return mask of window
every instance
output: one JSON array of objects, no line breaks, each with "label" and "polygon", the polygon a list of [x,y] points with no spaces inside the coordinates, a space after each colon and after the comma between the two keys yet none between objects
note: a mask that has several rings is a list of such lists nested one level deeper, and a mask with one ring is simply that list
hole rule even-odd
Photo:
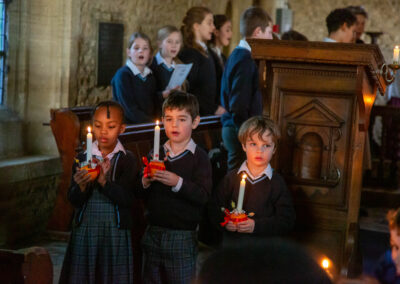
[{"label": "window", "polygon": [[6,27],[7,29],[6,20],[6,5],[7,0],[0,0],[0,105],[2,105],[4,101],[5,86],[4,86],[6,70],[6,51],[7,43],[6,45],[7,37],[6,39],[7,34]]}]

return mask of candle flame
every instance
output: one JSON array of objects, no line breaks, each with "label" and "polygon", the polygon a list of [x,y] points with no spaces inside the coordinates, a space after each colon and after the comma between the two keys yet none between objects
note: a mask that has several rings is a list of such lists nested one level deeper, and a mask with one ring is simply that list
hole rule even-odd
[{"label": "candle flame", "polygon": [[87,129],[89,134],[90,132],[91,134],[91,127],[89,125]]},{"label": "candle flame", "polygon": [[324,269],[328,269],[330,267],[330,263],[329,259],[325,258],[324,258],[321,263],[322,268]]},{"label": "candle flame", "polygon": [[156,123],[157,126],[159,126],[159,120],[157,120]]},{"label": "candle flame", "polygon": [[242,179],[246,179],[247,177],[246,173],[245,175],[244,173],[242,176]]},{"label": "candle flame", "polygon": [[396,44],[395,49],[399,49],[399,45],[398,47]]}]

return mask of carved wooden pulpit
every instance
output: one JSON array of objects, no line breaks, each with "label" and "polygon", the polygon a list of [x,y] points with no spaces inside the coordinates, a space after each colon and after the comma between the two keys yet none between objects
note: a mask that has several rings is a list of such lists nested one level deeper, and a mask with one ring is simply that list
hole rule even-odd
[{"label": "carved wooden pulpit", "polygon": [[279,124],[281,137],[277,151],[272,162],[273,167],[283,175],[293,195],[297,214],[297,222],[294,237],[300,242],[329,257],[343,274],[348,274],[351,261],[356,251],[363,163],[364,144],[368,127],[369,116],[378,88],[381,93],[385,92],[386,82],[379,72],[385,61],[377,45],[363,45],[317,42],[258,40],[247,40],[251,46],[253,58],[258,62],[261,88],[263,96],[264,113]]}]

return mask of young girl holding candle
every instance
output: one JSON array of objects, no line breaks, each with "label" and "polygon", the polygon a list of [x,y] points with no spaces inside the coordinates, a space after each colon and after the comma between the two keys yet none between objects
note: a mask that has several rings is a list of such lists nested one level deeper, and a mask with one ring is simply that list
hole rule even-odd
[{"label": "young girl holding candle", "polygon": [[152,122],[159,116],[161,105],[156,92],[156,80],[152,73],[151,69],[147,66],[150,62],[151,58],[151,42],[147,35],[137,32],[132,34],[129,40],[127,51],[128,59],[125,66],[119,69],[114,76],[111,82],[113,95],[113,99],[121,104],[125,112],[125,121],[130,124],[137,123]]},{"label": "young girl holding candle", "polygon": [[157,89],[157,93],[160,101],[163,101],[170,94],[172,90],[180,88],[180,86],[175,86],[171,89],[167,89],[168,84],[176,65],[182,63],[176,56],[177,56],[181,48],[182,42],[182,34],[177,27],[168,25],[163,27],[159,30],[157,34],[157,38],[159,50],[154,59],[150,67],[156,79]]},{"label": "young girl holding candle", "polygon": [[[95,109],[92,119],[93,126],[94,142],[89,153],[80,153],[77,157],[77,161],[73,167],[73,176],[67,197],[75,209],[74,223],[60,278],[60,283],[133,283],[133,261],[130,228],[132,224],[132,217],[131,210],[133,199],[133,186],[138,171],[136,157],[124,148],[118,139],[119,134],[124,133],[125,125],[123,121],[124,113],[122,107],[116,102],[109,101],[100,103]],[[100,172],[97,178],[93,179],[86,170],[79,169],[79,163],[87,160],[86,155],[93,161],[100,164]]]},{"label": "young girl holding candle", "polygon": [[216,76],[214,63],[206,44],[211,38],[214,28],[212,11],[205,7],[192,7],[187,12],[183,20],[183,24],[181,28],[183,36],[184,47],[181,51],[178,56],[184,63],[192,63],[193,65],[188,77],[189,87],[188,92],[193,94],[198,98],[200,110],[200,115],[220,115],[226,111],[221,107],[216,92]]},{"label": "young girl holding candle", "polygon": [[225,226],[226,231],[223,242],[227,243],[252,236],[275,236],[283,235],[290,231],[294,224],[295,214],[290,193],[282,177],[276,172],[274,172],[270,164],[273,155],[276,150],[279,133],[277,125],[272,121],[262,116],[256,116],[249,119],[243,123],[239,130],[239,139],[246,154],[247,160],[243,162],[239,169],[232,170],[225,177],[217,192],[217,204],[231,211],[235,209],[241,213],[251,213],[247,220],[236,223],[229,221]]}]

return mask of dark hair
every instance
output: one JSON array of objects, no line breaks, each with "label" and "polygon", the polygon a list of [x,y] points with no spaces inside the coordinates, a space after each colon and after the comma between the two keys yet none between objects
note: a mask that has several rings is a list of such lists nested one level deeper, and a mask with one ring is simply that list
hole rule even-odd
[{"label": "dark hair", "polygon": [[346,9],[336,9],[332,11],[331,11],[327,17],[326,19],[326,23],[328,31],[328,35],[329,34],[338,30],[344,24],[345,24],[349,27],[355,24],[356,22],[356,18],[350,10]]},{"label": "dark hair", "polygon": [[[222,14],[216,14],[218,15],[214,15],[214,25],[216,30],[220,30],[222,26],[230,20],[226,15]],[[216,37],[215,36],[213,32],[210,42],[214,44],[215,44]]]},{"label": "dark hair", "polygon": [[313,283],[328,284],[332,283],[329,277],[326,273],[308,253],[302,248],[299,245],[278,239],[269,238],[268,240],[255,238],[250,242],[240,242],[234,246],[226,247],[213,253],[204,263],[199,273],[196,284],[215,284],[226,283],[233,284],[264,283],[268,284],[277,283]]},{"label": "dark hair", "polygon": [[304,41],[308,41],[307,37],[300,33],[294,30],[290,30],[282,34],[281,39],[284,40],[291,40]]},{"label": "dark hair", "polygon": [[107,108],[107,115],[109,118],[109,108],[114,108],[119,112],[121,119],[121,123],[125,123],[124,120],[124,110],[123,108],[118,102],[114,101],[104,101],[99,103],[98,103],[93,110],[91,115],[92,119],[92,121],[94,117],[96,112],[101,108]]},{"label": "dark hair", "polygon": [[243,12],[240,19],[240,32],[243,38],[244,37],[249,37],[253,34],[254,30],[258,27],[260,27],[263,32],[264,32],[266,28],[272,20],[271,18],[265,10],[259,7],[250,7]]},{"label": "dark hair", "polygon": [[245,121],[241,126],[238,133],[238,138],[241,144],[246,144],[247,139],[257,133],[259,137],[263,141],[262,137],[264,133],[268,130],[270,131],[270,135],[272,135],[272,139],[275,144],[275,148],[280,136],[280,132],[278,127],[275,122],[265,116],[254,116]]},{"label": "dark hair", "polygon": [[353,13],[353,15],[362,15],[366,18],[368,18],[368,14],[364,8],[363,6],[349,6],[345,9],[351,10],[349,11]]},{"label": "dark hair", "polygon": [[188,10],[182,22],[181,30],[183,37],[183,42],[185,47],[193,48],[198,50],[202,54],[207,57],[208,57],[206,53],[202,47],[196,42],[195,35],[193,29],[194,23],[201,24],[202,22],[208,14],[212,14],[212,12],[208,7],[196,6],[198,7],[193,7]]},{"label": "dark hair", "polygon": [[162,106],[162,115],[164,118],[165,114],[165,110],[168,109],[178,109],[180,110],[185,109],[191,116],[192,120],[194,120],[198,115],[199,117],[199,104],[197,98],[193,95],[182,91],[178,91],[176,90],[172,92],[171,92],[167,98],[165,100]]}]

